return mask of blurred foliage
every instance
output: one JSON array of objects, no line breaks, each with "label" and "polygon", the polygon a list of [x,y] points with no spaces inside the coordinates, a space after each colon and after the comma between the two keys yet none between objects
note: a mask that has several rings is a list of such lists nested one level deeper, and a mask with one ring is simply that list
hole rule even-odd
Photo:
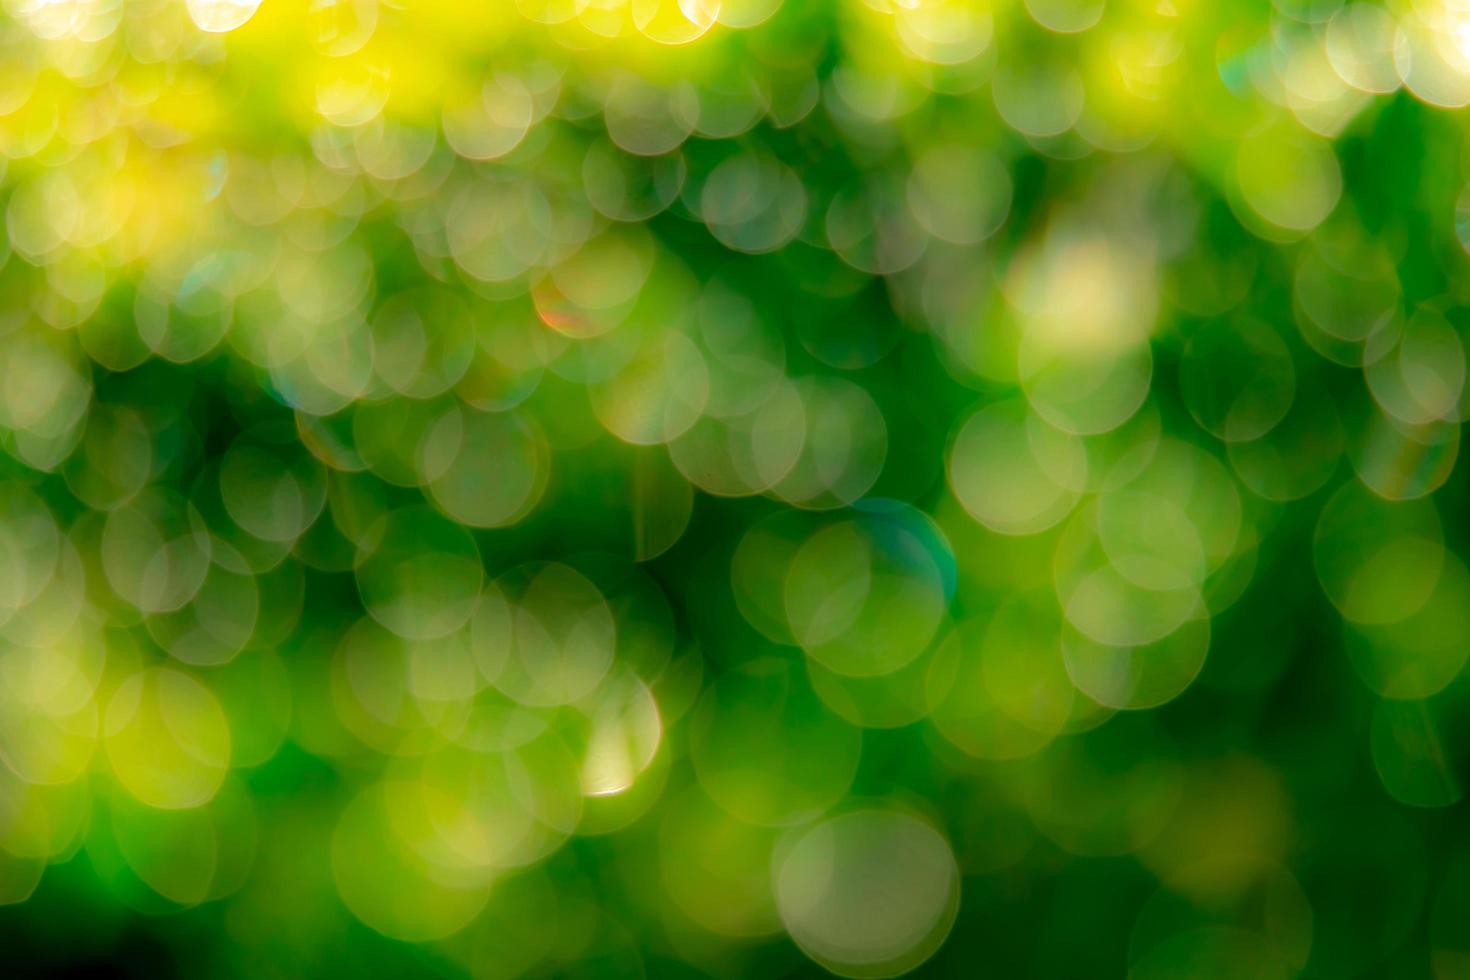
[{"label": "blurred foliage", "polygon": [[1470,978],[1470,853],[1463,838],[1470,612],[1460,435],[1470,411],[1470,162],[1458,111],[1470,104],[1470,1],[792,0],[3,0],[0,48],[0,917],[6,974],[165,977],[849,976]]}]

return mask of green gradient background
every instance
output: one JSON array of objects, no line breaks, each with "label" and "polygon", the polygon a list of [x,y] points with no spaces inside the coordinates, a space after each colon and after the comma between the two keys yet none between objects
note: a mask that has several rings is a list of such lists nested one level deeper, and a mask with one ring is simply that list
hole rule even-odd
[{"label": "green gradient background", "polygon": [[1449,0],[1398,3],[864,0],[417,3],[269,1],[228,35],[201,32],[228,4],[6,1],[0,27],[0,783],[0,973],[22,976],[373,977],[918,975],[963,977],[1470,978],[1470,859],[1464,817],[1470,603],[1460,431],[1469,413],[1469,9]]}]

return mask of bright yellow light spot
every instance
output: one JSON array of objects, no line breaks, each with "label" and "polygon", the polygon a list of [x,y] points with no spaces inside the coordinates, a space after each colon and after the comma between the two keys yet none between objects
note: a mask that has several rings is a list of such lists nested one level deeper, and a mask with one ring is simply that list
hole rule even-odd
[{"label": "bright yellow light spot", "polygon": [[163,809],[186,809],[208,802],[220,788],[231,760],[231,740],[228,722],[217,700],[203,684],[181,671],[156,666],[133,675],[115,691],[104,717],[105,749],[119,783],[141,802]]},{"label": "bright yellow light spot", "polygon": [[237,29],[250,20],[260,6],[261,0],[186,0],[186,6],[190,17],[201,30],[212,33],[226,33]]}]

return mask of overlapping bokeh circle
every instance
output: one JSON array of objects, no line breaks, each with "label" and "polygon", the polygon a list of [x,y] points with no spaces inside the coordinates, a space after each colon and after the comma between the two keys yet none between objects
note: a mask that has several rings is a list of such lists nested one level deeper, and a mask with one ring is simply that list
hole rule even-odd
[{"label": "overlapping bokeh circle", "polygon": [[314,0],[3,0],[0,50],[0,929],[27,971],[124,965],[149,976],[783,976],[819,969],[845,976],[1462,976],[1469,961],[1470,855],[1460,837],[1470,623],[1460,431],[1470,414],[1470,172],[1460,111],[1470,105],[1470,6],[1460,0],[1214,2],[1169,0]]}]

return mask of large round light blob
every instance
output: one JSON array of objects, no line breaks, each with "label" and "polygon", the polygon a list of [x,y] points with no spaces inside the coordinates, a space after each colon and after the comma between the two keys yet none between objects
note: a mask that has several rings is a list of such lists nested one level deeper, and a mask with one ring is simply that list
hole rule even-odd
[{"label": "large round light blob", "polygon": [[897,670],[922,653],[939,628],[947,603],[943,570],[924,542],[900,523],[874,516],[833,524],[812,535],[793,556],[785,581],[785,609],[794,636],[807,654],[835,672],[855,676],[873,676]]},{"label": "large round light blob", "polygon": [[200,30],[211,33],[225,33],[238,29],[253,17],[260,5],[261,0],[186,0],[186,7],[190,18]]},{"label": "large round light blob", "polygon": [[773,884],[778,912],[789,934],[809,957],[840,976],[859,978],[893,977],[906,972],[928,959],[945,942],[958,910],[960,887],[958,868],[947,840],[929,824],[903,813],[868,808],[834,817],[804,832],[774,863]]}]

